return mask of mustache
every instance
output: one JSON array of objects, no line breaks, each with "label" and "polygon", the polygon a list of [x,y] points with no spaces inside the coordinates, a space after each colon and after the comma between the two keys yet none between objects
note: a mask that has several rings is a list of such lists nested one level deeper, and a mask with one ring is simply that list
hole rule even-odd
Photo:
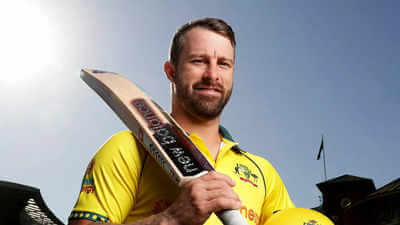
[{"label": "mustache", "polygon": [[193,87],[195,89],[207,88],[208,89],[213,89],[217,91],[222,92],[225,90],[223,86],[221,84],[217,83],[213,83],[212,81],[207,80],[205,81],[200,81],[194,84]]}]

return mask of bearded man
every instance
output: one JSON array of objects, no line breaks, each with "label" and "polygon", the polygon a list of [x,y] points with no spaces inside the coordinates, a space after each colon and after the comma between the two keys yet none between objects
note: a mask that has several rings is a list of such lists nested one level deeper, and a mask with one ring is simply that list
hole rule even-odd
[{"label": "bearded man", "polygon": [[232,29],[224,20],[213,18],[204,18],[184,24],[174,36],[171,47],[169,60],[164,64],[164,71],[171,84],[171,92],[172,116],[189,135],[191,139],[216,170],[189,182],[179,189],[148,154],[143,147],[134,137],[130,131],[119,132],[107,141],[93,158],[85,174],[78,200],[69,218],[69,225],[84,225],[102,223],[125,224],[135,225],[142,224],[165,224],[178,225],[222,224],[214,213],[226,209],[238,209],[250,224],[264,224],[274,212],[294,206],[281,179],[276,171],[267,160],[242,150],[232,138],[228,131],[220,125],[221,114],[232,93],[235,61],[235,37]]}]

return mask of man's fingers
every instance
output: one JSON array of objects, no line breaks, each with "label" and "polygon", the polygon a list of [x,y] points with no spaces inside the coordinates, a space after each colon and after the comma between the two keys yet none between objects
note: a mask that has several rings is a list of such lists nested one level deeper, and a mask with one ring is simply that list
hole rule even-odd
[{"label": "man's fingers", "polygon": [[234,181],[227,176],[216,172],[211,172],[199,178],[190,181],[184,185],[182,186],[187,189],[192,190],[192,193],[195,193],[196,191],[220,189],[224,189],[225,188],[230,189],[235,185]]},{"label": "man's fingers", "polygon": [[232,199],[238,201],[240,201],[239,197],[234,190],[229,187],[225,188],[218,188],[210,190],[208,189],[197,188],[193,188],[190,190],[190,194],[191,198],[193,201],[200,200],[205,200],[207,201],[219,198]]},{"label": "man's fingers", "polygon": [[195,182],[197,183],[193,183],[189,186],[187,186],[187,190],[188,190],[192,199],[195,200],[201,199],[202,200],[208,200],[220,197],[230,198],[235,199],[239,199],[238,195],[236,194],[232,188],[225,183],[223,182],[211,182],[207,183]]},{"label": "man's fingers", "polygon": [[[239,197],[228,183],[226,179],[218,174],[211,174],[205,180],[199,179],[194,181],[187,185],[187,189],[190,193],[190,197],[195,205],[201,205],[207,209],[210,205],[212,210],[219,209],[217,210],[225,209],[225,207],[229,209],[235,209],[241,206],[241,202]],[[204,206],[203,203],[206,202],[208,203]]]},{"label": "man's fingers", "polygon": [[235,182],[228,176],[224,174],[216,172],[217,171],[212,171],[206,174],[199,178],[201,179],[201,180],[209,182],[210,181],[217,180],[226,182],[228,185],[232,187],[235,186]]},{"label": "man's fingers", "polygon": [[210,214],[210,213],[219,211],[227,209],[237,209],[241,207],[241,202],[237,195],[235,194],[230,194],[219,192],[212,192],[214,193],[207,192],[207,197],[203,196],[199,197],[194,197],[192,200],[193,207],[197,213],[202,214]]},{"label": "man's fingers", "polygon": [[217,212],[222,210],[231,209],[239,209],[241,206],[241,201],[228,198],[218,198],[207,202],[207,206],[206,207],[212,212]]},{"label": "man's fingers", "polygon": [[209,172],[209,173],[188,182],[182,186],[181,192],[176,201],[167,209],[165,213],[173,218],[183,224],[187,223],[187,221],[191,221],[191,224],[195,224],[194,220],[198,224],[202,224],[209,217],[211,213],[227,209],[237,209],[241,207],[241,202],[238,196],[232,188],[235,184],[232,179],[225,175],[217,172]]},{"label": "man's fingers", "polygon": [[207,193],[207,196],[203,197],[207,200],[211,200],[219,198],[231,199],[233,200],[240,201],[239,196],[231,189],[216,189],[212,190],[209,190],[205,193]]},{"label": "man's fingers", "polygon": [[210,191],[218,189],[232,189],[232,186],[231,186],[227,183],[225,181],[215,180],[211,180],[213,181],[203,182],[198,184],[198,185],[203,187],[206,190]]}]

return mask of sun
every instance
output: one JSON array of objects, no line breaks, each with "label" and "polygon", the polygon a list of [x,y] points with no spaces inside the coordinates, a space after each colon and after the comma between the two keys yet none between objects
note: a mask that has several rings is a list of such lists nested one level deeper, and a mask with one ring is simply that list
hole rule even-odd
[{"label": "sun", "polygon": [[42,11],[41,13],[39,5],[33,5],[34,1],[20,1],[4,1],[0,10],[0,26],[1,30],[0,41],[0,59],[1,65],[0,84],[10,85],[17,84],[21,82],[29,82],[48,65],[52,63],[54,51],[54,39],[51,35],[51,30],[50,21]]}]

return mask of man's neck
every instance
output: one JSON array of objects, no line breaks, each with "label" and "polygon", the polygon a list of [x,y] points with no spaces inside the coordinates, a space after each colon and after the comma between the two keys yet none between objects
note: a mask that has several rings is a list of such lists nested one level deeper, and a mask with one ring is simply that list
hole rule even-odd
[{"label": "man's neck", "polygon": [[183,112],[179,113],[173,111],[171,114],[172,116],[179,124],[184,130],[190,133],[195,133],[203,140],[214,159],[215,160],[218,154],[221,142],[221,138],[219,133],[220,117],[219,115],[217,118],[211,119],[206,119],[200,118],[195,116],[187,115]]}]

